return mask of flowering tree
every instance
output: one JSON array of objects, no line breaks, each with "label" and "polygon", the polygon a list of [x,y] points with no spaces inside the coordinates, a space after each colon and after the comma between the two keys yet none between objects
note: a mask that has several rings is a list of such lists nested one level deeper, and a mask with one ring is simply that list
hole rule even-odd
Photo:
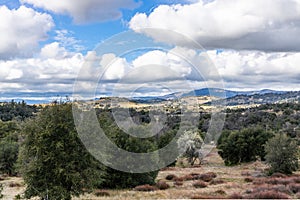
[{"label": "flowering tree", "polygon": [[203,143],[203,140],[198,132],[192,131],[185,131],[180,137],[177,142],[179,151],[182,156],[187,158],[189,163],[193,166],[195,162],[198,158],[200,163],[200,165],[203,158],[203,156],[200,150]]}]

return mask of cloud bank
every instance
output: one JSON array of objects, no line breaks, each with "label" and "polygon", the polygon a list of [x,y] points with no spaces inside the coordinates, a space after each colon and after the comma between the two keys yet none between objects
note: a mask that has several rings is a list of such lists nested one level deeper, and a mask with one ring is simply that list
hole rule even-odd
[{"label": "cloud bank", "polygon": [[196,3],[185,5],[160,5],[148,15],[144,13],[138,13],[129,21],[129,26],[132,30],[146,34],[157,40],[183,46],[188,44],[184,44],[177,38],[164,34],[159,34],[144,28],[157,28],[179,32],[193,39],[206,48],[211,49],[218,48],[225,49],[248,50],[275,51],[300,51],[300,0],[217,0],[210,2],[200,0]]}]

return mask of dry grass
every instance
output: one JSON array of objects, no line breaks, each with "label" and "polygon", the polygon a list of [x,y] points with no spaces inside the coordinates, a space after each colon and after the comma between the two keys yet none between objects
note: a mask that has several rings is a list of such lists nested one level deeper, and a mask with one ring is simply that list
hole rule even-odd
[{"label": "dry grass", "polygon": [[[156,199],[218,199],[231,198],[235,199],[248,198],[260,198],[264,197],[277,198],[290,198],[299,199],[300,193],[300,172],[297,172],[296,175],[287,176],[280,174],[275,174],[271,177],[255,177],[255,173],[263,171],[268,167],[260,162],[255,162],[234,166],[228,167],[224,165],[223,161],[218,154],[216,149],[205,158],[205,163],[200,167],[187,167],[183,168],[177,167],[168,167],[160,171],[157,178],[158,182],[155,186],[142,186],[141,192],[137,189],[117,190],[99,190],[98,197],[95,190],[94,193],[84,195],[80,197],[73,198],[73,200],[97,200],[106,199],[119,200]],[[23,192],[24,188],[21,178],[5,178],[8,179],[1,182],[4,186],[5,199],[14,199],[14,196]],[[194,184],[199,181],[203,182],[208,186],[203,188],[195,188]],[[16,183],[20,183],[22,187],[8,187],[11,182]],[[169,187],[163,190],[159,190],[161,184],[167,184]],[[206,180],[211,180],[208,182],[204,182],[200,177]],[[262,188],[260,191],[258,188]]]},{"label": "dry grass", "polygon": [[94,193],[95,196],[99,197],[102,196],[100,197],[105,197],[110,196],[110,193],[108,191],[102,190],[95,190]]}]

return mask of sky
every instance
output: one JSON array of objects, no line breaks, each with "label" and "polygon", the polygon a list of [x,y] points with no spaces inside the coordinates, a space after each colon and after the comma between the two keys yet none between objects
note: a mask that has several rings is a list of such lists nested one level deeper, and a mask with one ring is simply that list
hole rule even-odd
[{"label": "sky", "polygon": [[44,100],[50,97],[79,95],[110,96],[152,96],[207,87],[218,87],[234,90],[258,90],[262,89],[285,90],[300,90],[300,0],[150,0],[48,0],[0,0],[0,101],[11,99]]}]

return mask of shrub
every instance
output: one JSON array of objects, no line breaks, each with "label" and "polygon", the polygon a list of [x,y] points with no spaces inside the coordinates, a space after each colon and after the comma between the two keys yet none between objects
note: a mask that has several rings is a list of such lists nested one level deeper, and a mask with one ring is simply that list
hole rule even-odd
[{"label": "shrub", "polygon": [[135,187],[134,190],[139,191],[145,191],[145,192],[158,190],[158,188],[154,186],[148,185],[150,184],[146,184],[144,185],[140,185]]},{"label": "shrub", "polygon": [[104,190],[95,190],[94,193],[94,195],[98,197],[103,196],[110,196],[109,192]]},{"label": "shrub", "polygon": [[171,186],[164,181],[158,181],[158,183],[156,185],[157,188],[161,190],[165,190],[169,188]]},{"label": "shrub", "polygon": [[177,178],[177,176],[173,174],[170,174],[166,176],[165,179],[168,180],[175,180],[173,179]]},{"label": "shrub", "polygon": [[198,181],[194,183],[193,182],[193,186],[196,188],[203,188],[207,187],[207,184],[203,181]]},{"label": "shrub", "polygon": [[285,134],[277,134],[276,136],[268,140],[268,141],[265,146],[266,153],[266,159],[267,163],[271,166],[270,172],[271,174],[277,172],[283,173],[286,174],[290,174],[298,169],[298,146],[296,142]]}]

